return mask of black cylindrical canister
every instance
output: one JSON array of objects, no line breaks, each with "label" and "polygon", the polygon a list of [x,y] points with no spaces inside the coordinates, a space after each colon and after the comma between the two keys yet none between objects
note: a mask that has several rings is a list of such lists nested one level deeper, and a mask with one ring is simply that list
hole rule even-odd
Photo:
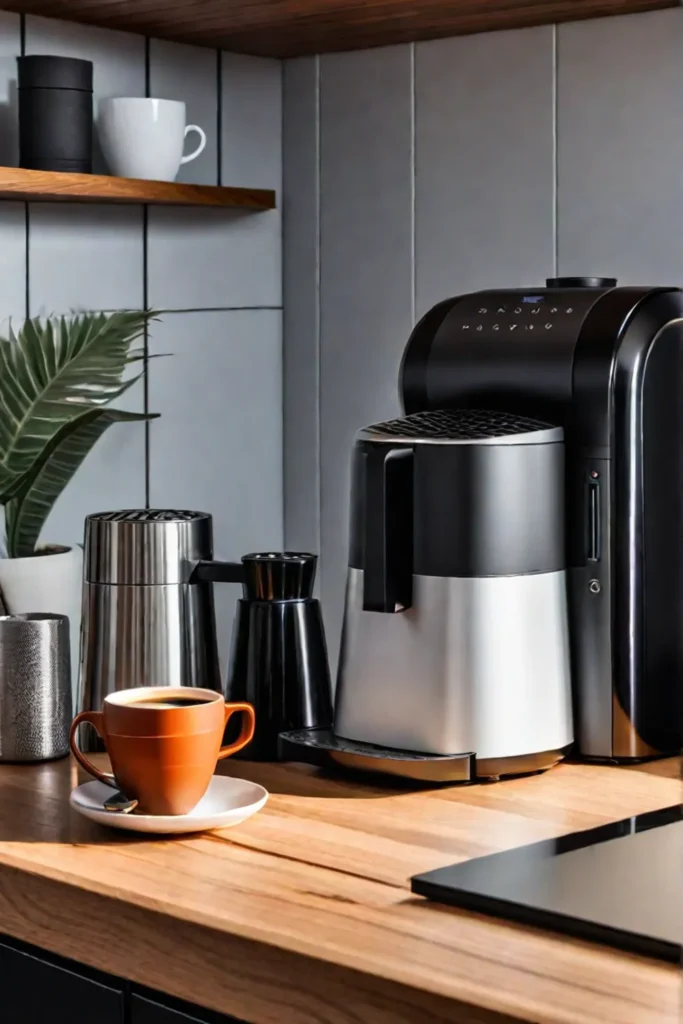
[{"label": "black cylindrical canister", "polygon": [[93,106],[92,102],[93,82],[93,65],[91,61],[54,56],[32,55],[18,58],[20,166],[29,169],[89,173],[92,169]]}]

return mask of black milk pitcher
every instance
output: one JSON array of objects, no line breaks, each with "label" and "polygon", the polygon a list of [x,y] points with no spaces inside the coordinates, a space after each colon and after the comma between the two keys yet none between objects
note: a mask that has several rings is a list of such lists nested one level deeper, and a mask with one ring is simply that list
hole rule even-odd
[{"label": "black milk pitcher", "polygon": [[226,691],[226,701],[248,701],[256,710],[256,733],[243,756],[250,760],[278,760],[277,743],[279,733],[285,730],[331,726],[333,716],[331,686],[324,629],[319,600],[312,598],[317,556],[306,553],[281,552],[244,555],[240,563],[200,562],[196,571],[199,576],[213,582],[242,582],[244,596],[238,601]]}]

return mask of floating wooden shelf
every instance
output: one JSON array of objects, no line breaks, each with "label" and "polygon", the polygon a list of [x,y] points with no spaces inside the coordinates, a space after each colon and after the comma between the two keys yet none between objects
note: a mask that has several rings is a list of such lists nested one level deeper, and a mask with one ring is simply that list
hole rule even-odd
[{"label": "floating wooden shelf", "polygon": [[678,0],[363,0],[166,0],[165,4],[157,0],[3,0],[3,9],[43,15],[240,52],[277,57],[353,49],[446,36],[645,11],[678,6]]},{"label": "floating wooden shelf", "polygon": [[276,197],[274,191],[268,190],[218,186],[211,186],[122,178],[110,176],[40,171],[17,168],[0,167],[0,198],[20,200],[51,201],[221,207],[255,211],[263,211],[276,208]]}]

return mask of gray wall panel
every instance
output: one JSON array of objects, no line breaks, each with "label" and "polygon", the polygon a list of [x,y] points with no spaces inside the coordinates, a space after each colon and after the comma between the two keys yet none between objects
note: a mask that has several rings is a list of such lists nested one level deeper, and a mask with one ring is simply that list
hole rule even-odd
[{"label": "gray wall panel", "polygon": [[[31,315],[48,315],[82,309],[140,308],[144,302],[142,208],[31,203],[29,227],[29,290]],[[98,442],[54,506],[41,536],[45,542],[73,544],[82,541],[84,517],[89,513],[112,507],[134,507],[145,503],[145,436],[143,424],[116,424]],[[26,17],[26,52],[78,57],[94,61],[95,116],[99,98],[120,95],[145,95],[145,41],[138,36],[34,17]],[[144,407],[144,391],[141,384],[117,403],[123,408],[141,412]],[[107,171],[96,146],[94,170]]]},{"label": "gray wall panel", "polygon": [[[25,228],[25,207],[23,203],[8,203],[3,201],[0,205],[0,335],[7,333],[10,318],[16,325],[26,314],[25,287],[26,261]],[[0,12],[0,166],[16,166],[18,162],[17,100],[17,72],[16,57],[20,52],[20,17],[15,14]]]},{"label": "gray wall panel", "polygon": [[[175,43],[164,40],[151,39],[149,49],[149,82],[150,96],[186,102],[186,124],[196,124],[203,129],[207,137],[207,143],[203,152],[194,160],[180,167],[176,180],[183,182],[217,185],[218,163],[217,97],[218,76],[216,51],[205,48]],[[188,135],[184,149],[186,154],[194,151],[199,143],[199,135],[193,132]]]},{"label": "gray wall panel", "polygon": [[288,341],[283,353],[284,389],[284,503],[285,545],[291,549],[320,551],[319,348],[319,143],[318,120],[318,57],[291,60],[285,64],[283,86],[283,159],[284,331]]},{"label": "gray wall panel", "polygon": [[683,284],[683,9],[678,9],[564,25],[558,29],[558,142],[559,146],[558,233],[560,271],[565,274],[592,274],[617,276],[623,284]]},{"label": "gray wall panel", "polygon": [[[144,425],[118,423],[101,439],[58,501],[45,527],[43,540],[68,544],[81,541],[84,515],[103,507],[144,506],[148,473],[152,502],[207,506],[217,517],[217,554],[236,557],[249,548],[282,546],[282,351],[280,310],[244,313],[165,314],[151,329],[151,350],[174,353],[170,358],[151,363],[148,406],[164,416],[151,427],[151,463],[147,464]],[[30,204],[29,271],[31,313],[142,306],[146,287],[152,305],[201,308],[223,304],[267,306],[281,301],[280,214],[258,216],[183,209],[150,211],[148,282],[144,277],[142,207]],[[274,186],[281,202],[281,87],[279,62],[236,60],[228,76],[230,118],[225,111],[226,163],[237,184]],[[145,95],[145,38],[40,18],[26,17],[26,52],[46,52],[94,60],[95,100],[110,95]],[[220,98],[218,94],[218,52],[150,40],[150,87],[154,94],[187,100],[189,117],[205,129],[211,141],[203,157],[180,175],[184,180],[217,183]],[[7,315],[24,316],[26,289],[26,237],[24,204],[0,204],[0,327]],[[20,18],[0,13],[0,128],[0,163],[16,163],[16,131],[12,132],[16,54],[20,51]],[[222,650],[227,651],[235,593],[220,595]],[[141,382],[118,403],[135,411],[144,409],[144,388]],[[94,168],[104,170],[98,154]]]},{"label": "gray wall panel", "polygon": [[[225,307],[280,307],[282,301],[281,210],[256,214],[212,209],[158,209],[150,211],[149,260],[149,302],[152,307],[174,310]],[[281,204],[282,172],[282,90],[280,61],[222,53],[221,138],[222,184],[276,189]],[[214,88],[207,78],[203,88]]]},{"label": "gray wall panel", "polygon": [[415,56],[416,310],[418,316],[435,303],[451,295],[487,287],[538,285],[553,273],[554,262],[554,109],[553,26],[417,43]]},{"label": "gray wall panel", "polygon": [[[163,415],[150,426],[150,503],[156,507],[199,509],[214,514],[214,554],[221,559],[235,559],[252,550],[279,550],[283,543],[282,506],[282,427],[281,312],[258,310],[167,314],[161,323],[152,326],[151,353],[172,353],[172,357],[151,362],[149,377],[149,407]],[[215,589],[219,634],[223,666],[228,653],[235,602],[242,588],[217,585]]]},{"label": "gray wall panel", "polygon": [[371,51],[326,55],[320,58],[321,168],[321,447],[322,585],[331,660],[335,665],[341,624],[348,541],[349,461],[354,435],[360,426],[399,412],[396,382],[400,357],[413,320],[412,194],[412,47],[403,46]]},{"label": "gray wall panel", "polygon": [[[34,203],[30,206],[29,250],[29,284],[31,315],[60,313],[75,309],[139,308],[143,303],[143,246],[142,209],[138,207],[91,206],[87,207],[60,204]],[[26,53],[47,53],[91,60],[94,64],[95,116],[98,100],[107,96],[145,96],[145,47],[143,37],[38,17],[27,16],[26,21]],[[93,170],[108,173],[96,144]]]}]

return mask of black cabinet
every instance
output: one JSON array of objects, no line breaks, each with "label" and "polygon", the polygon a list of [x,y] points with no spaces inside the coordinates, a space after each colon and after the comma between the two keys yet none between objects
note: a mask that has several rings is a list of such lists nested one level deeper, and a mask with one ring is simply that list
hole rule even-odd
[{"label": "black cabinet", "polygon": [[0,1019],[3,1024],[113,1024],[124,1024],[124,987],[117,988],[115,978],[111,986],[29,953],[0,943]]},{"label": "black cabinet", "polygon": [[157,1002],[154,998],[143,997],[134,993],[131,998],[131,1007],[130,1024],[214,1024],[218,1022],[222,1024],[232,1024],[233,1019],[222,1016],[196,1008],[189,1007],[185,1009],[167,1006]]},{"label": "black cabinet", "polygon": [[12,939],[0,937],[0,1024],[241,1024],[233,1018],[194,1006],[139,986]]}]

